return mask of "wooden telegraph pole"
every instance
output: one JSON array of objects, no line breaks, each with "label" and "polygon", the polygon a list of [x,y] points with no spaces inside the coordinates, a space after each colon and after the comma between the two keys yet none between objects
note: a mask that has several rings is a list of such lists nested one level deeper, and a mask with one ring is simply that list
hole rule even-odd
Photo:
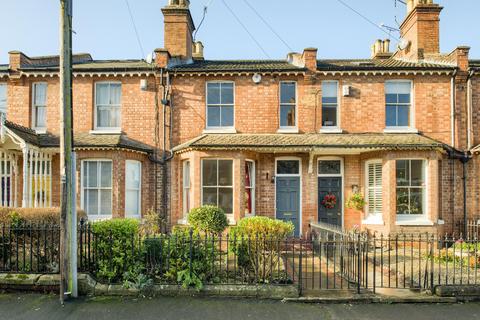
[{"label": "wooden telegraph pole", "polygon": [[61,11],[60,16],[60,62],[59,66],[60,76],[60,117],[61,121],[60,126],[60,159],[61,192],[60,243],[60,301],[63,303],[68,296],[77,297],[76,256],[76,215],[74,194],[75,182],[75,172],[73,148],[72,116],[72,0],[60,0]]}]

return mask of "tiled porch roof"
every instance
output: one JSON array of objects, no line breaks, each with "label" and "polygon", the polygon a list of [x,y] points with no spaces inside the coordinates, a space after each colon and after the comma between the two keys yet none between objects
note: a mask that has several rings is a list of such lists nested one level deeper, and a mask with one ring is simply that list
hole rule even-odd
[{"label": "tiled porch roof", "polygon": [[289,151],[308,152],[317,149],[360,149],[383,150],[437,150],[444,149],[444,144],[419,134],[394,134],[372,133],[360,134],[205,134],[189,141],[174,148],[174,152],[179,152],[191,150],[236,150],[273,151]]},{"label": "tiled porch roof", "polygon": [[[141,142],[129,138],[123,134],[100,134],[78,133],[74,133],[74,147],[77,148],[91,149],[100,148],[116,148],[133,150],[148,153],[152,152],[153,148]],[[42,148],[59,148],[59,137],[51,134],[38,134],[33,130],[6,120],[5,126],[21,139],[27,143]]]}]

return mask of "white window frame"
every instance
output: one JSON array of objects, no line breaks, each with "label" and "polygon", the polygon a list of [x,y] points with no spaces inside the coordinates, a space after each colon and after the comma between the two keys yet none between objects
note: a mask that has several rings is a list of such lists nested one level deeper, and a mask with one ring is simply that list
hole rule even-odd
[{"label": "white window frame", "polygon": [[[384,133],[418,133],[418,130],[416,130],[415,119],[415,88],[414,81],[409,79],[394,79],[390,80],[386,80],[384,84],[384,101],[385,118],[384,120],[385,126]],[[386,110],[387,106],[386,95],[386,88],[388,83],[410,83],[410,98],[409,121],[409,126],[386,126]]]},{"label": "white window frame", "polygon": [[253,174],[250,178],[250,186],[245,185],[245,190],[250,188],[250,192],[252,201],[252,212],[244,215],[247,216],[255,216],[256,214],[256,164],[254,160],[247,159],[245,160],[246,164],[247,162],[252,164],[252,170]]},{"label": "white window frame", "polygon": [[[430,188],[429,183],[429,178],[428,171],[429,163],[428,159],[422,158],[409,158],[399,158],[395,159],[395,207],[396,225],[433,225],[433,222],[430,221],[428,215],[428,210],[429,192]],[[424,169],[424,176],[425,184],[423,198],[423,215],[407,214],[398,214],[396,210],[397,192],[398,188],[410,188],[405,186],[401,187],[397,185],[396,177],[397,161],[400,160],[406,160],[411,161],[418,160],[423,161]]]},{"label": "white window frame", "polygon": [[[98,81],[94,83],[94,130],[90,133],[121,133],[122,113],[123,89],[123,85],[121,81]],[[102,127],[98,126],[97,111],[98,106],[97,103],[97,86],[100,84],[120,84],[120,104],[118,105],[119,111],[120,109],[119,116],[119,122],[120,126],[118,127]]]},{"label": "white window frame", "polygon": [[[303,211],[303,204],[302,200],[303,198],[302,163],[302,158],[298,157],[290,156],[279,157],[275,158],[275,177],[279,176],[280,177],[299,177],[300,183],[300,191],[299,198],[300,196],[299,207],[299,224],[300,228],[299,233],[300,237],[302,235]],[[299,174],[278,174],[278,169],[277,171],[279,161],[286,161],[290,161],[295,160],[299,162]],[[277,211],[276,207],[277,201],[277,193],[276,191],[277,183],[275,178],[274,189],[274,207],[275,219],[277,219]]]},{"label": "white window frame", "polygon": [[[205,128],[204,132],[209,133],[236,133],[235,125],[236,115],[236,86],[234,81],[228,80],[218,80],[214,81],[207,81],[205,85]],[[210,83],[215,83],[219,84],[226,83],[231,83],[233,87],[233,104],[231,105],[233,108],[233,126],[208,126],[208,112],[209,106],[230,106],[230,104],[208,104],[208,84],[212,84]]]},{"label": "white window frame", "polygon": [[[381,165],[382,182],[383,180],[383,159],[372,159],[365,161],[365,191],[364,197],[366,202],[365,209],[365,217],[361,224],[372,225],[384,225],[383,218],[383,210],[384,206],[383,197],[383,185],[371,187],[369,183],[369,165],[373,164],[376,165]],[[369,206],[368,202],[370,189],[377,189],[380,188],[381,192],[382,208],[381,212],[377,212],[373,213],[369,212]]]},{"label": "white window frame", "polygon": [[[31,102],[32,118],[31,122],[32,124],[32,128],[39,133],[43,133],[46,131],[47,123],[47,115],[48,87],[48,83],[44,81],[40,81],[42,82],[36,82],[32,83],[32,97]],[[45,105],[43,106],[37,106],[35,100],[36,102],[36,87],[39,85],[45,85],[46,89],[45,90]],[[37,107],[44,107],[45,109],[45,126],[41,127],[37,125],[37,110],[36,112]]]},{"label": "white window frame", "polygon": [[[235,170],[235,163],[234,159],[230,158],[201,158],[201,166],[200,170],[201,176],[200,194],[201,198],[201,204],[204,205],[203,198],[203,194],[204,184],[203,180],[204,176],[203,171],[203,162],[206,160],[217,160],[217,186],[206,186],[206,188],[217,188],[217,202],[218,200],[218,193],[220,188],[232,188],[232,211],[234,212],[228,213],[224,213],[226,214],[230,224],[234,224],[235,208],[235,176],[234,178]],[[219,176],[218,171],[218,162],[223,160],[232,162],[232,186],[219,186],[218,183]],[[217,204],[218,207],[218,201]]]},{"label": "white window frame", "polygon": [[[278,95],[279,100],[278,111],[278,123],[279,127],[278,132],[281,133],[298,133],[298,86],[297,81],[291,80],[285,80],[279,82]],[[294,106],[295,114],[295,125],[293,126],[282,126],[281,123],[281,109],[282,105],[287,105]],[[295,102],[294,104],[290,103],[282,103],[281,97],[282,91],[282,84],[287,84],[285,83],[292,84],[292,82],[295,86]]]},{"label": "white window frame", "polygon": [[[321,105],[322,123],[323,121],[323,84],[326,83],[335,83],[337,87],[337,93],[336,114],[336,119],[337,125],[335,126],[323,126],[323,122],[320,130],[321,133],[340,133],[343,131],[339,128],[341,128],[340,115],[341,101],[340,86],[340,82],[337,80],[325,80],[321,82],[322,88],[322,100]],[[326,105],[332,105],[334,104],[330,103]]]},{"label": "white window frame", "polygon": [[4,87],[5,89],[5,110],[3,111],[0,109],[0,113],[1,112],[4,112],[6,115],[8,111],[8,86],[6,82],[0,82],[0,87]]},{"label": "white window frame", "polygon": [[[142,212],[142,162],[137,160],[126,160],[125,163],[125,192],[124,190],[125,196],[125,217],[128,218],[141,218]],[[139,181],[140,181],[138,189],[137,188],[131,189],[133,188],[128,188],[128,184],[126,170],[127,172],[127,166],[130,164],[135,164],[139,165]],[[138,214],[127,214],[126,210],[127,206],[126,201],[127,203],[127,191],[136,191],[138,196],[137,210]],[[112,170],[113,172],[113,168],[112,166]]]},{"label": "white window frame", "polygon": [[[89,220],[100,220],[111,219],[113,214],[113,160],[111,159],[97,158],[92,158],[90,159],[85,159],[81,160],[81,209],[85,211],[86,213],[86,209],[84,207],[85,188],[84,169],[84,163],[87,162],[107,162],[107,161],[112,163],[112,172],[111,176],[112,176],[111,186],[110,188],[100,187],[93,188],[91,189],[102,190],[111,190],[112,194],[111,201],[112,214],[110,215],[88,215]],[[100,200],[99,202],[99,207],[100,205]]]},{"label": "white window frame", "polygon": [[[190,209],[191,209],[192,201],[192,197],[191,193],[192,189],[192,181],[191,177],[192,169],[192,161],[188,160],[184,160],[183,162],[182,160],[182,205],[183,219],[186,221],[189,211],[185,209],[188,207],[187,202],[188,201],[190,205]],[[186,180],[187,176],[188,178],[188,185],[187,187]],[[188,173],[187,170],[187,163],[188,165]]]}]

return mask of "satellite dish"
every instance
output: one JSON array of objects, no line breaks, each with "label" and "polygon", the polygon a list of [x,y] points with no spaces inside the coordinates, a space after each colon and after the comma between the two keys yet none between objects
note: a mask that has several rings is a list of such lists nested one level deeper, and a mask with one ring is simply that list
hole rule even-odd
[{"label": "satellite dish", "polygon": [[154,53],[149,53],[146,58],[146,62],[150,64],[153,62],[154,58]]},{"label": "satellite dish", "polygon": [[406,40],[408,39],[402,38],[401,38],[398,44],[398,48],[401,50],[405,50],[410,44],[410,41]]},{"label": "satellite dish", "polygon": [[255,73],[252,78],[252,79],[255,84],[259,84],[261,82],[262,78],[262,76],[260,74],[256,73]]}]

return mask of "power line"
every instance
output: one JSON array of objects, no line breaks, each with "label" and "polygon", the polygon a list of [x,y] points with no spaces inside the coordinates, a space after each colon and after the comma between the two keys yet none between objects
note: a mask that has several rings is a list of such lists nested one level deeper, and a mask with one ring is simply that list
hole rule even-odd
[{"label": "power line", "polygon": [[139,36],[139,35],[134,19],[130,6],[128,0],[125,0],[125,3],[127,7],[131,21],[136,37],[139,46],[140,52],[141,50],[142,60],[145,56],[144,50]]},{"label": "power line", "polygon": [[209,2],[204,6],[203,11],[203,15],[201,20],[199,24],[194,33],[193,38],[194,43],[196,39],[196,36],[202,25],[205,19],[207,14],[208,8],[211,4],[213,1],[214,0],[209,0]]},{"label": "power line", "polygon": [[377,24],[361,13],[346,3],[342,0],[337,0],[337,2],[338,2],[352,11],[374,26],[380,30],[384,33],[390,36],[395,39],[395,40],[400,41],[400,39],[394,36],[392,36],[385,30]]},{"label": "power line", "polygon": [[256,39],[253,35],[243,23],[240,19],[230,7],[226,2],[227,1],[223,0],[222,1],[226,8],[227,8],[237,21],[242,27],[261,50],[265,55],[267,57],[270,59],[270,57],[268,53]]},{"label": "power line", "polygon": [[246,5],[256,14],[259,19],[261,19],[264,24],[269,28],[271,32],[275,34],[275,35],[290,51],[294,51],[288,44],[274,29],[262,16],[247,0],[243,0]]}]

